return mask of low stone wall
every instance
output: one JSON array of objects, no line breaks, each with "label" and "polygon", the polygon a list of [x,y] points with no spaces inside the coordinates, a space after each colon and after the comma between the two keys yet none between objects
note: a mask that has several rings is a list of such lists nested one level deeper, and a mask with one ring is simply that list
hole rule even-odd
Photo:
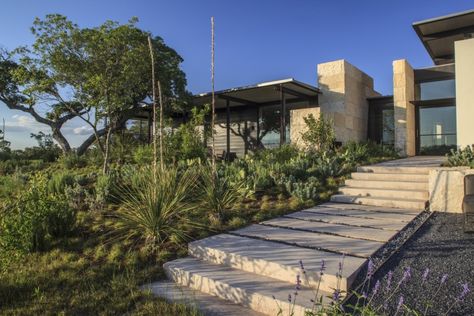
[{"label": "low stone wall", "polygon": [[467,167],[444,167],[431,170],[429,176],[430,209],[432,211],[456,213],[462,213],[462,202],[464,195],[464,177],[468,174],[474,174],[474,169],[470,169]]}]

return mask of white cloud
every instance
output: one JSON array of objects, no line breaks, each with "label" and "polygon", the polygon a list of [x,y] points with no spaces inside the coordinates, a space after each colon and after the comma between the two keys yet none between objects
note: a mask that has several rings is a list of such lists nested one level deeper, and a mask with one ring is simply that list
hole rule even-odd
[{"label": "white cloud", "polygon": [[84,125],[79,127],[73,128],[73,133],[76,135],[87,135],[92,133],[93,131],[93,129],[89,126]]}]

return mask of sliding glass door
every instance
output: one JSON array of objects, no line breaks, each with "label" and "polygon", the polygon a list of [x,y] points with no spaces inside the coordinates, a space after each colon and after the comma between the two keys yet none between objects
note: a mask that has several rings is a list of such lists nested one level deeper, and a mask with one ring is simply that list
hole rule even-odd
[{"label": "sliding glass door", "polygon": [[456,110],[455,106],[418,106],[417,109],[418,124],[417,129],[417,133],[418,153],[422,155],[442,155],[446,153],[451,149],[456,147]]}]

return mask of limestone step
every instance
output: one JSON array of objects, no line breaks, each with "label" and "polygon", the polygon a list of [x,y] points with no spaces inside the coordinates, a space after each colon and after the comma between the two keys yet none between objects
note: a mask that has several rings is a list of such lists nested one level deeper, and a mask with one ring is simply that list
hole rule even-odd
[{"label": "limestone step", "polygon": [[[307,281],[306,285],[317,288],[319,281],[321,290],[330,291],[337,287],[338,281],[337,275],[341,258],[341,254],[304,248],[281,243],[225,234],[220,234],[190,243],[188,247],[189,254],[198,259],[216,264],[220,264],[244,271],[277,279],[281,281],[292,283],[296,280],[297,275],[303,276],[299,261],[303,262],[306,271]],[[344,268],[339,288],[347,292],[360,267],[365,263],[366,259],[349,256],[345,256]],[[326,270],[322,278],[320,278],[320,268],[323,260],[325,261]]]},{"label": "limestone step", "polygon": [[[306,310],[310,309],[314,305],[311,301],[315,296],[313,291],[303,286],[298,292],[295,304],[289,304],[288,299],[290,294],[292,301],[295,296],[295,283],[284,282],[268,277],[231,268],[224,265],[218,265],[202,261],[191,257],[175,260],[164,264],[164,270],[169,278],[179,284],[232,302],[238,304],[251,308],[253,310],[269,315],[276,315],[280,313],[280,308],[284,315],[304,316]],[[325,296],[331,295],[327,292],[321,292],[324,304],[329,301]]]},{"label": "limestone step", "polygon": [[427,191],[404,190],[400,189],[394,190],[390,189],[368,188],[351,187],[347,186],[339,187],[339,190],[342,194],[356,196],[371,197],[394,198],[402,199],[425,200],[425,201],[429,199],[429,192]]},{"label": "limestone step", "polygon": [[166,280],[156,282],[142,286],[142,289],[149,291],[153,294],[166,300],[171,303],[184,304],[194,308],[206,316],[226,316],[230,315],[235,316],[263,316],[264,314],[254,311],[249,308],[231,302],[187,287],[181,286],[171,281]]},{"label": "limestone step", "polygon": [[286,217],[282,217],[270,220],[260,223],[262,224],[277,227],[287,228],[296,230],[329,234],[352,238],[384,242],[389,240],[397,233],[396,231],[373,228],[337,224],[312,221],[308,221]]},{"label": "limestone step", "polygon": [[428,181],[404,181],[382,180],[367,180],[349,179],[345,180],[345,185],[350,187],[369,188],[392,189],[418,190],[428,190]]},{"label": "limestone step", "polygon": [[361,209],[347,208],[343,209],[339,208],[335,208],[328,206],[316,206],[316,207],[305,209],[304,212],[310,212],[314,213],[323,214],[353,217],[359,218],[378,219],[401,222],[409,222],[415,218],[419,214],[411,214],[403,212],[374,211]]},{"label": "limestone step", "polygon": [[389,181],[421,181],[428,182],[428,174],[421,174],[399,173],[378,173],[360,172],[356,172],[351,174],[351,179],[362,180],[372,180],[376,181],[380,180]]},{"label": "limestone step", "polygon": [[341,194],[331,196],[331,202],[344,203],[351,203],[365,205],[375,206],[396,208],[405,209],[420,210],[421,211],[425,209],[427,202],[424,200],[404,199],[390,198],[375,197],[359,196],[354,196]]},{"label": "limestone step", "polygon": [[357,172],[376,173],[393,173],[416,174],[423,174],[428,175],[429,171],[433,169],[432,167],[401,167],[391,166],[389,167],[385,166],[381,166],[373,165],[371,166],[361,166],[357,168]]},{"label": "limestone step", "polygon": [[402,229],[408,223],[399,221],[387,221],[387,219],[381,218],[366,218],[346,216],[335,215],[329,214],[322,214],[313,212],[303,211],[287,214],[286,217],[294,218],[309,221],[317,221],[326,223],[347,225],[354,226],[373,228],[388,230],[398,231]]},{"label": "limestone step", "polygon": [[287,244],[294,245],[305,248],[315,249],[333,252],[341,254],[345,253],[349,255],[367,258],[374,254],[377,250],[383,246],[383,242],[346,237],[322,233],[277,227],[257,224],[254,224],[247,227],[231,232],[236,235],[261,239],[271,241],[283,242]]}]

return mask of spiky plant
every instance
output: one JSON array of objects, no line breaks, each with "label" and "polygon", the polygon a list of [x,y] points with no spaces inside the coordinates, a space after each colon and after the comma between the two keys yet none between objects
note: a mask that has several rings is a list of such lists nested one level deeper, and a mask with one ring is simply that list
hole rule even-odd
[{"label": "spiky plant", "polygon": [[158,248],[165,242],[178,242],[188,239],[186,228],[197,225],[190,220],[189,214],[196,206],[193,197],[197,181],[197,173],[190,170],[180,173],[175,167],[170,167],[165,170],[156,171],[156,178],[154,178],[152,168],[144,168],[134,175],[133,185],[123,186],[118,189],[123,204],[116,213],[116,219],[118,223],[117,237],[132,241],[132,246],[142,242],[154,249]]},{"label": "spiky plant", "polygon": [[201,168],[201,174],[200,189],[201,195],[199,208],[210,213],[210,215],[215,217],[221,223],[225,212],[240,199],[244,197],[245,193],[243,183],[231,183],[225,175],[221,175],[213,170],[212,167],[206,166]]}]

